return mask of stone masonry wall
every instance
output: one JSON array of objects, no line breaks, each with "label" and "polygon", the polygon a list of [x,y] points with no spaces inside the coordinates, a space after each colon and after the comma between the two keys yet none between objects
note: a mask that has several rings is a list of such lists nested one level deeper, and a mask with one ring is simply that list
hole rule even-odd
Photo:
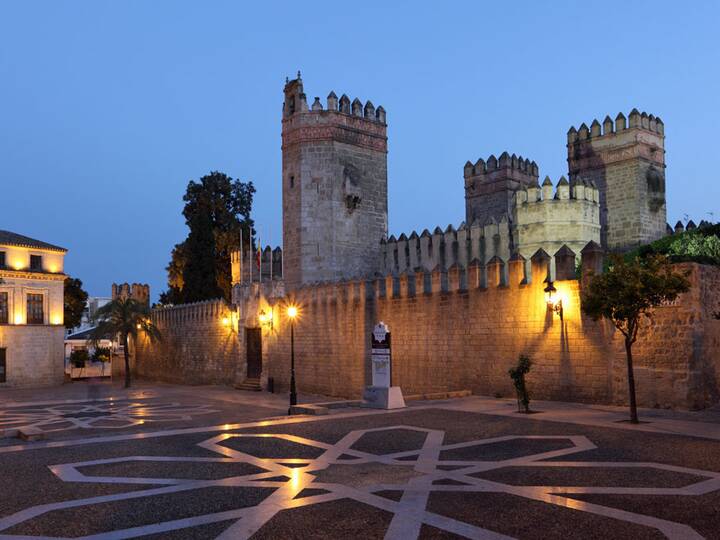
[{"label": "stone masonry wall", "polygon": [[[533,398],[623,404],[627,396],[625,356],[621,335],[607,322],[595,322],[580,314],[580,281],[570,280],[554,282],[564,306],[564,321],[546,309],[543,290],[548,260],[533,260],[531,272],[525,276],[526,261],[517,256],[502,269],[496,261],[483,269],[474,267],[392,276],[376,280],[341,282],[304,287],[287,297],[263,295],[259,283],[239,307],[239,334],[219,324],[227,308],[219,303],[213,315],[178,315],[184,309],[192,314],[194,308],[173,308],[175,315],[155,312],[154,317],[167,339],[161,345],[140,344],[136,372],[142,376],[183,383],[231,383],[244,380],[245,358],[243,326],[258,326],[255,310],[273,311],[273,325],[263,327],[263,385],[272,377],[276,391],[286,391],[289,385],[290,346],[288,320],[283,316],[284,302],[294,302],[301,308],[295,331],[296,374],[299,391],[358,399],[369,380],[369,336],[374,323],[386,321],[393,335],[393,381],[406,395],[467,389],[482,395],[514,396],[507,370],[516,362],[519,354],[528,354],[535,362],[529,378]],[[720,268],[685,263],[678,268],[689,270],[693,288],[672,305],[658,308],[634,347],[638,400],[642,406],[692,408],[709,406],[720,399],[720,323],[711,316],[720,306]],[[503,273],[509,276],[506,287],[500,284]]]},{"label": "stone masonry wall", "polygon": [[152,319],[162,333],[163,338],[161,343],[151,344],[141,333],[134,351],[133,370],[138,377],[174,383],[193,384],[234,384],[239,377],[243,377],[242,373],[237,372],[245,366],[240,361],[240,349],[243,339],[237,335],[234,317],[226,303],[222,299],[153,310]]},{"label": "stone masonry wall", "polygon": [[607,116],[601,124],[595,119],[589,128],[583,123],[577,131],[573,126],[568,132],[568,164],[571,181],[583,180],[595,182],[600,191],[602,245],[612,250],[625,250],[651,242],[666,235],[666,202],[664,125],[660,118],[633,109],[627,119],[621,112],[614,121]]},{"label": "stone masonry wall", "polygon": [[64,327],[60,325],[0,325],[0,348],[6,348],[7,374],[7,383],[0,383],[0,387],[38,387],[62,384],[64,377]]},{"label": "stone masonry wall", "polygon": [[380,241],[387,237],[387,129],[384,110],[380,107],[376,110],[369,100],[363,107],[357,99],[351,103],[345,94],[338,100],[332,92],[324,110],[317,97],[312,110],[308,109],[300,77],[286,83],[282,134],[283,233],[285,280],[289,290],[302,284],[372,275],[382,268]]},{"label": "stone masonry wall", "polygon": [[[522,353],[530,355],[535,364],[528,380],[535,398],[622,404],[627,400],[626,361],[621,336],[608,322],[594,322],[581,314],[579,281],[554,282],[564,303],[564,321],[545,309],[542,278],[520,285],[520,270],[510,269],[510,287],[456,289],[463,279],[439,271],[416,279],[419,293],[411,291],[414,279],[403,276],[377,281],[325,285],[299,290],[295,299],[303,314],[296,327],[296,369],[299,388],[303,391],[358,399],[369,380],[369,334],[374,323],[381,320],[388,324],[393,336],[393,383],[402,387],[405,394],[467,390],[484,395],[514,395],[507,371]],[[720,285],[720,269],[705,266],[685,265],[691,270],[692,290],[671,306],[659,308],[634,348],[639,403],[644,406],[693,408],[707,406],[719,400],[720,372],[720,323],[711,317],[711,306],[720,306],[720,287],[710,288],[705,283]],[[264,355],[277,388],[288,388],[289,345],[287,323],[279,320],[272,332],[266,331]]]}]

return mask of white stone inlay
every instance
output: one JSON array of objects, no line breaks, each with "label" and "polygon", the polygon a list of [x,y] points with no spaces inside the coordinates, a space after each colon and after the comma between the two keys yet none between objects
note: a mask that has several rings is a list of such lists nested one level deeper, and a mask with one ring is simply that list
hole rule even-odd
[{"label": "white stone inlay", "polygon": [[[179,519],[87,536],[82,538],[122,539],[182,529],[221,521],[236,520],[219,538],[245,539],[250,537],[281,511],[341,499],[351,499],[394,514],[385,538],[417,538],[423,523],[467,538],[508,539],[502,534],[427,511],[427,502],[431,492],[470,492],[505,493],[554,505],[654,528],[670,539],[700,539],[700,535],[687,525],[627,511],[567,498],[568,494],[621,494],[695,496],[720,490],[720,473],[649,462],[618,462],[544,461],[594,449],[595,445],[585,436],[512,435],[443,445],[444,431],[398,425],[389,427],[351,431],[334,445],[290,434],[224,432],[198,444],[219,457],[132,456],[54,465],[49,468],[61,481],[70,482],[145,484],[159,486],[149,489],[46,504],[31,507],[0,519],[0,532],[52,511],[218,486],[274,488],[273,493],[255,506]],[[698,476],[701,480],[682,487],[660,488],[552,486],[516,485],[476,478],[472,474],[506,467],[621,468],[648,468]],[[209,480],[167,478],[91,476],[82,473],[82,467],[119,463],[125,461],[246,463],[262,468],[265,472]],[[568,441],[570,447],[501,460],[440,460],[443,451],[514,441],[520,445],[529,440]],[[292,457],[268,458],[247,453],[221,444],[233,438],[272,438],[319,449],[322,453],[314,459]],[[426,435],[418,449],[384,455],[377,455],[353,449],[353,445],[366,433],[409,429]],[[389,465],[388,471],[407,466],[414,474],[396,475],[400,483],[384,483],[382,474],[376,483],[365,482],[348,484],[316,480],[328,467],[341,465],[345,467],[366,464]],[[398,490],[404,492],[399,502],[375,494],[385,490]],[[305,488],[323,489],[329,493],[294,499]],[[443,478],[463,483],[456,485],[432,483]],[[437,467],[454,464],[458,469],[444,470]],[[0,539],[18,537],[0,534]],[[277,480],[276,476],[285,476],[289,480]],[[290,464],[305,464],[301,469]],[[401,459],[416,456],[416,460]]]}]

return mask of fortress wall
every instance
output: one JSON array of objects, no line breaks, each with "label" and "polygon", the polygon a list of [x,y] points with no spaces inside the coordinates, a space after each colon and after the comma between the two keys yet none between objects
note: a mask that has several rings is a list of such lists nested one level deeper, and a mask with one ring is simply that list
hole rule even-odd
[{"label": "fortress wall", "polygon": [[[133,370],[137,376],[165,382],[189,384],[235,384],[237,377],[236,371],[245,364],[239,362],[241,346],[244,342],[242,336],[239,338],[232,325],[234,319],[229,307],[224,300],[212,300],[208,301],[152,310],[151,318],[162,333],[162,342],[153,344],[141,333],[135,349]],[[224,320],[230,324],[223,324]]]},{"label": "fortress wall", "polygon": [[[297,299],[303,313],[295,332],[297,381],[301,391],[358,399],[369,380],[369,335],[373,324],[381,320],[389,325],[393,338],[393,381],[407,394],[470,389],[476,394],[514,396],[507,370],[516,363],[519,354],[528,354],[535,362],[529,381],[535,398],[624,404],[627,395],[625,354],[621,335],[608,322],[595,322],[580,314],[580,282],[572,280],[554,282],[565,306],[563,322],[545,308],[542,278],[520,285],[523,260],[509,269],[510,285],[458,290],[467,280],[461,269],[370,281],[312,287],[299,291]],[[719,322],[711,318],[711,306],[720,306],[719,288],[702,285],[707,281],[720,285],[720,269],[693,264],[689,266],[694,289],[673,305],[657,309],[653,319],[634,347],[638,398],[642,406],[703,407],[718,400]],[[265,358],[278,390],[289,387],[289,333],[286,322],[281,321],[266,338]]]},{"label": "fortress wall", "polygon": [[[622,337],[607,321],[595,322],[580,314],[580,282],[575,280],[555,281],[559,296],[563,298],[564,320],[547,311],[543,291],[548,259],[538,258],[530,265],[517,256],[506,263],[496,258],[484,268],[472,265],[465,269],[455,265],[448,271],[421,272],[375,279],[310,285],[296,290],[290,299],[263,297],[260,286],[254,289],[258,298],[244,298],[239,308],[239,334],[219,324],[227,309],[223,303],[166,309],[152,314],[166,337],[159,346],[140,342],[136,370],[139,376],[188,384],[215,383],[229,384],[244,378],[245,351],[243,326],[257,326],[255,310],[273,308],[273,328],[263,327],[263,385],[271,376],[277,393],[289,389],[290,361],[290,330],[284,311],[285,302],[292,301],[301,308],[295,328],[296,375],[299,392],[358,399],[369,380],[369,336],[373,325],[382,320],[391,328],[393,343],[393,379],[406,395],[469,389],[475,394],[514,396],[507,370],[525,353],[535,362],[528,381],[534,398],[621,404],[627,400],[626,363]],[[672,305],[659,308],[634,347],[638,399],[641,406],[691,408],[709,406],[720,398],[720,322],[712,318],[713,311],[720,309],[720,268],[687,263],[693,288]],[[504,272],[508,277],[507,286],[500,284]],[[479,286],[485,274],[488,287]]]}]

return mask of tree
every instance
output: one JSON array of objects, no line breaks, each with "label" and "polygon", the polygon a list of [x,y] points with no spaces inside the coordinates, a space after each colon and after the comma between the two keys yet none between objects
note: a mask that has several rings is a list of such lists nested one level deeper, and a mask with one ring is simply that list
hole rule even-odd
[{"label": "tree", "polygon": [[125,382],[125,388],[130,387],[131,381],[129,359],[129,337],[133,338],[134,343],[137,343],[138,332],[142,332],[153,342],[161,340],[162,336],[159,330],[152,322],[149,317],[149,309],[147,305],[130,298],[117,298],[97,310],[96,315],[97,326],[92,330],[91,339],[96,345],[108,335],[114,336],[119,335],[124,348]]},{"label": "tree", "polygon": [[186,250],[186,241],[175,245],[171,253],[171,260],[166,269],[168,276],[168,287],[167,291],[161,293],[159,299],[160,304],[164,305],[179,304],[183,303],[182,292],[184,285],[183,270],[187,261]]},{"label": "tree", "polygon": [[188,238],[173,249],[168,270],[168,290],[160,296],[163,303],[182,303],[215,298],[222,296],[229,300],[231,295],[230,253],[239,248],[241,232],[247,247],[252,247],[253,222],[250,216],[255,189],[252,182],[244,182],[232,178],[223,173],[214,171],[197,181],[190,181],[183,199],[185,203],[183,212],[189,231]]},{"label": "tree", "polygon": [[623,335],[627,360],[628,382],[630,409],[630,422],[638,423],[633,365],[632,348],[644,320],[651,317],[653,308],[665,303],[674,301],[678,295],[689,290],[690,284],[686,277],[688,273],[676,273],[666,256],[658,254],[626,261],[620,256],[614,255],[606,272],[592,277],[588,287],[582,293],[582,311],[594,320],[606,317]]},{"label": "tree", "polygon": [[81,325],[82,316],[87,304],[88,294],[82,287],[82,281],[76,278],[66,277],[64,284],[64,322],[65,328],[70,329],[75,328]]},{"label": "tree", "polygon": [[217,269],[215,263],[215,249],[213,229],[209,214],[205,212],[199,212],[191,217],[190,232],[185,244],[188,255],[182,274],[183,283],[182,298],[184,302],[194,302],[208,299],[217,298],[223,294],[217,282]]}]

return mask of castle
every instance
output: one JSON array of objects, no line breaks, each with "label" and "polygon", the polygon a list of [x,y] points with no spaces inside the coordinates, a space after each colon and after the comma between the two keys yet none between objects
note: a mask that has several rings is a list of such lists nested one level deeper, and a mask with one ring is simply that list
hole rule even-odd
[{"label": "castle", "polygon": [[[331,92],[323,105],[318,97],[309,106],[300,75],[285,82],[282,115],[282,200],[284,249],[265,247],[258,270],[253,252],[232,254],[232,304],[220,300],[154,310],[152,317],[165,336],[161,345],[139,340],[134,368],[139,376],[178,382],[234,384],[246,388],[285,390],[289,385],[290,330],[284,308],[290,301],[299,307],[294,346],[299,391],[358,399],[370,379],[370,331],[380,319],[393,331],[393,383],[402,387],[405,395],[450,395],[459,390],[488,395],[513,395],[508,370],[522,353],[533,357],[530,385],[536,398],[618,403],[626,401],[626,360],[621,338],[609,322],[589,320],[580,310],[580,294],[591,272],[601,272],[606,251],[624,251],[674,232],[666,223],[664,125],[658,117],[637,111],[570,129],[567,135],[568,175],[555,180],[541,179],[536,162],[507,152],[463,165],[466,213],[461,223],[388,237],[387,118],[385,108]],[[720,269],[691,263],[686,265],[694,288],[673,304],[659,307],[634,349],[639,404],[647,406],[703,407],[720,400],[720,332],[713,314],[720,302]],[[545,302],[546,282],[552,281],[564,307],[561,319]]]},{"label": "castle", "polygon": [[[450,225],[388,237],[387,125],[385,108],[329,93],[324,107],[318,96],[309,107],[299,72],[296,79],[287,81],[284,90],[282,135],[283,253],[265,251],[266,273],[272,265],[276,279],[282,277],[287,293],[307,284],[439,268],[447,269],[456,264],[465,268],[474,260],[484,265],[496,257],[506,261],[516,253],[528,259],[540,249],[551,255],[550,276],[555,277],[554,256],[564,245],[577,254],[591,241],[609,250],[624,251],[667,235],[664,169],[664,125],[660,118],[633,110],[627,120],[621,112],[616,118],[570,128],[567,138],[569,175],[554,182],[546,176],[540,185],[538,165],[529,159],[508,152],[464,164],[465,218],[457,227]],[[234,259],[237,285],[249,279],[249,272],[239,268],[253,257],[248,253]]]}]

